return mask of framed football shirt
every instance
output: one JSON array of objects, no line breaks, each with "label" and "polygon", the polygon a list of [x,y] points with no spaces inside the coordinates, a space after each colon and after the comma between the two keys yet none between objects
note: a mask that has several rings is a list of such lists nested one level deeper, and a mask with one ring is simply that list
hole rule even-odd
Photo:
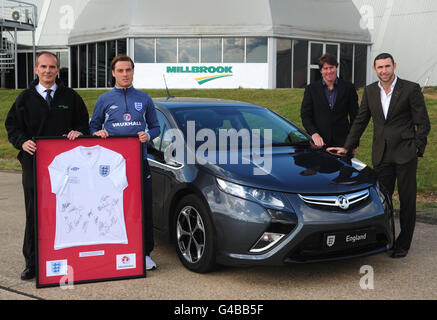
[{"label": "framed football shirt", "polygon": [[61,137],[36,138],[37,150],[35,157],[35,194],[36,254],[36,284],[37,288],[113,280],[121,280],[145,277],[145,257],[143,247],[144,234],[143,223],[143,146],[139,141],[138,136],[118,136],[105,139],[94,137],[82,137],[73,141]]},{"label": "framed football shirt", "polygon": [[58,155],[48,167],[50,176],[52,193],[56,194],[56,232],[54,250],[77,246],[116,243],[128,244],[128,240],[125,227],[123,201],[123,192],[128,186],[126,174],[126,162],[121,154],[98,145],[91,147],[80,146]]}]

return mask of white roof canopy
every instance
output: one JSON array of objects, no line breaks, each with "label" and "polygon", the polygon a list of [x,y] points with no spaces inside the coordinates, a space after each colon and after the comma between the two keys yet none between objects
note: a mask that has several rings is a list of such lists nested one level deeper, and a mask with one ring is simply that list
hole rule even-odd
[{"label": "white roof canopy", "polygon": [[360,28],[360,21],[361,17],[355,5],[349,0],[206,0],[123,0],[90,0],[75,23],[75,28],[70,32],[69,45],[130,37],[204,37],[221,36],[225,37],[246,36],[287,37],[328,41],[340,41],[360,43],[371,43],[369,31]]}]

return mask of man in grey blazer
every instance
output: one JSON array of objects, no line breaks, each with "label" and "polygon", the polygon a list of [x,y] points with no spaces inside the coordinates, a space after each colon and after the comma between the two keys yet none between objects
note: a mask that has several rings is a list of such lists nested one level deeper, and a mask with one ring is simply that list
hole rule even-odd
[{"label": "man in grey blazer", "polygon": [[356,147],[371,118],[374,123],[372,153],[372,161],[374,168],[378,175],[379,180],[392,197],[396,181],[397,180],[400,205],[400,233],[396,240],[392,258],[398,258],[405,257],[410,247],[415,227],[417,182],[416,183],[417,157],[422,157],[424,153],[430,128],[430,123],[423,95],[420,86],[416,83],[398,78],[395,74],[396,64],[391,54],[383,53],[375,58],[373,69],[377,74],[379,81],[367,86],[363,94],[362,102],[349,134],[343,147],[327,148],[328,152],[343,154]]}]

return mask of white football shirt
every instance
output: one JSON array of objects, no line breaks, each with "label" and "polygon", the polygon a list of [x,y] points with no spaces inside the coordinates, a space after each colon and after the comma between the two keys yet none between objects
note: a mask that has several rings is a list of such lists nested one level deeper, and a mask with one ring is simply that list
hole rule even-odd
[{"label": "white football shirt", "polygon": [[88,147],[80,146],[76,148],[58,155],[48,167],[50,176],[52,194],[56,194],[56,231],[54,249],[57,250],[70,247],[103,244],[128,244],[123,208],[123,191],[128,185],[126,174],[126,162],[121,154],[100,146]]}]

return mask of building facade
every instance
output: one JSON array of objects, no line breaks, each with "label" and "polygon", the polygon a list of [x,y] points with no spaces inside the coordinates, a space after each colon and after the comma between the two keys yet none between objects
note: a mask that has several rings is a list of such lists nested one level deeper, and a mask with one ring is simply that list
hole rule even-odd
[{"label": "building facade", "polygon": [[[320,77],[316,59],[326,52],[334,54],[340,63],[339,76],[353,82],[358,88],[375,80],[371,67],[374,56],[381,52],[391,52],[399,63],[398,74],[423,85],[437,85],[435,69],[437,53],[435,36],[429,32],[437,22],[437,2],[430,0],[343,0],[253,0],[223,1],[127,0],[122,2],[113,0],[27,0],[38,7],[38,23],[35,40],[37,51],[49,50],[58,54],[61,64],[61,79],[73,88],[108,88],[114,85],[109,63],[116,54],[123,53],[130,55],[135,61],[135,87],[141,88],[185,88],[300,88]],[[18,85],[23,89],[33,78],[33,55],[31,34],[23,32],[18,35]]]},{"label": "building facade", "polygon": [[[108,66],[111,59],[118,53],[128,53],[135,61],[135,86],[139,88],[165,88],[166,84],[172,88],[302,88],[311,81],[320,77],[316,59],[326,52],[334,54],[340,62],[339,76],[354,82],[358,87],[366,84],[368,48],[370,44],[370,34],[359,26],[360,14],[352,2],[340,4],[336,1],[225,0],[220,2],[187,0],[183,2],[171,0],[161,1],[107,1],[91,0],[86,6],[69,36],[69,45],[71,49],[71,86],[81,88],[113,87],[113,80]],[[98,12],[103,4],[115,12],[124,12],[115,19],[99,16]],[[331,19],[336,15],[342,19]]]}]

